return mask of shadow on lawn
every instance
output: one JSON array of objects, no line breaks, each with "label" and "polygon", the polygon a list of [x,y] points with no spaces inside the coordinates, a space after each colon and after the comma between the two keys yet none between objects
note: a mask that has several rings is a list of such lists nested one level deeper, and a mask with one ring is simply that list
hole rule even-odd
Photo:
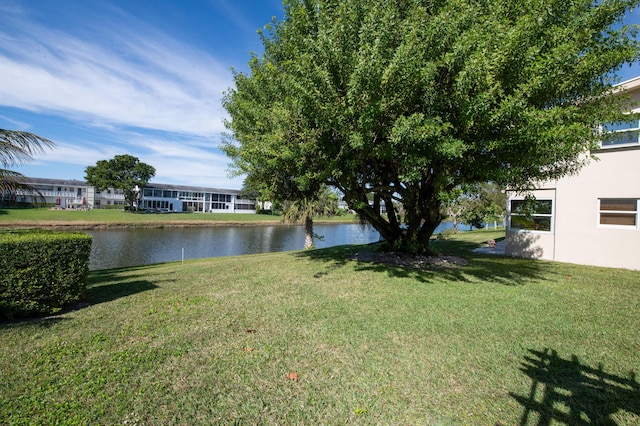
[{"label": "shadow on lawn", "polygon": [[144,275],[136,276],[128,275],[126,281],[119,281],[120,277],[119,272],[116,268],[111,270],[97,271],[93,271],[90,276],[89,285],[82,298],[83,303],[89,305],[93,305],[112,301],[121,298],[129,296],[146,291],[158,288],[156,284],[144,279]]},{"label": "shadow on lawn", "polygon": [[[59,316],[66,313],[86,308],[90,306],[112,301],[146,291],[158,288],[158,286],[144,279],[142,275],[138,276],[127,276],[127,281],[118,281],[120,277],[119,272],[116,268],[111,270],[97,271],[90,272],[88,287],[82,295],[79,302],[69,306],[54,314],[43,316],[34,316],[19,318],[4,322],[0,322],[0,329],[5,328],[14,328],[26,325],[36,325],[43,328],[48,328],[57,323],[70,320]],[[128,271],[135,268],[129,268]]]},{"label": "shadow on lawn", "polygon": [[54,315],[53,316],[41,317],[24,317],[11,320],[3,322],[0,322],[0,330],[7,329],[16,329],[27,326],[31,327],[35,325],[40,328],[47,329],[58,323],[69,321],[71,319],[59,317]]},{"label": "shadow on lawn", "polygon": [[636,380],[635,372],[630,371],[628,379],[605,372],[602,364],[595,368],[582,364],[575,355],[568,359],[562,359],[555,350],[546,349],[542,351],[530,350],[520,370],[532,380],[529,395],[509,394],[525,408],[519,423],[522,426],[532,424],[542,426],[558,423],[574,425],[600,424],[605,425],[616,425],[611,415],[619,411],[623,411],[640,416],[640,383]]},{"label": "shadow on lawn", "polygon": [[[443,255],[460,257],[469,261],[469,265],[452,267],[432,266],[426,269],[422,269],[372,262],[358,261],[357,270],[385,273],[394,278],[410,278],[425,283],[445,280],[449,281],[475,283],[479,281],[512,286],[525,284],[532,281],[547,279],[551,273],[548,263],[538,261],[472,253],[472,249],[477,248],[480,244],[458,241],[444,241],[433,245],[434,250]],[[353,260],[355,253],[376,250],[376,245],[364,245],[360,246],[343,246],[300,252],[299,256],[308,258],[324,263],[326,269],[315,274],[316,278],[326,275],[332,270],[345,265]]]}]

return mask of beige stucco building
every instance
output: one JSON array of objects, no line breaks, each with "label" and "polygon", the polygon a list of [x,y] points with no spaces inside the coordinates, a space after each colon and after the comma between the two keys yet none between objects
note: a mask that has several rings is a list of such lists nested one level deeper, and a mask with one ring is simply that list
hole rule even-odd
[{"label": "beige stucco building", "polygon": [[[640,270],[640,124],[637,119],[606,128],[617,133],[615,140],[603,146],[596,154],[600,161],[593,161],[576,175],[543,184],[534,193],[536,202],[526,202],[523,194],[508,192],[507,207],[508,216],[505,249],[507,255],[560,261],[581,264]],[[619,84],[620,88],[628,93],[640,106],[640,77]],[[528,207],[530,214],[523,214]],[[640,112],[639,106],[632,112]]]}]

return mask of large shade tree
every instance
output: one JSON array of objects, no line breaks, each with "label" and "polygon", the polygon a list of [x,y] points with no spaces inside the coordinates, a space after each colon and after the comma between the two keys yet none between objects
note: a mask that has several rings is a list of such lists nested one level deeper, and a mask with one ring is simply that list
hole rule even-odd
[{"label": "large shade tree", "polygon": [[88,183],[93,186],[99,191],[111,188],[122,190],[125,196],[125,200],[128,204],[131,211],[135,210],[135,204],[138,200],[139,192],[149,181],[155,175],[156,171],[154,167],[142,162],[136,157],[126,154],[122,155],[116,155],[113,159],[107,160],[98,160],[95,166],[88,166],[85,170],[85,178]]},{"label": "large shade tree", "polygon": [[44,152],[48,148],[52,148],[56,145],[50,140],[29,132],[1,129],[0,130],[0,191],[3,201],[7,195],[14,197],[17,191],[28,193],[37,193],[36,189],[24,182],[25,177],[20,173],[6,168],[31,160],[35,154]]},{"label": "large shade tree", "polygon": [[[251,175],[275,192],[303,199],[325,183],[338,189],[350,207],[376,228],[386,240],[402,251],[428,251],[428,240],[442,218],[441,206],[446,194],[462,185],[491,181],[511,188],[527,189],[539,181],[574,173],[590,159],[588,154],[604,136],[595,131],[601,123],[622,120],[627,98],[611,95],[619,68],[638,59],[639,47],[634,28],[619,25],[626,12],[638,5],[639,0],[527,0],[445,1],[401,0],[374,2],[367,0],[285,0],[285,19],[270,23],[262,34],[264,54],[250,58],[250,73],[235,73],[235,87],[228,92],[223,102],[231,117],[227,124],[233,138],[224,144],[236,170]],[[386,205],[386,214],[381,214],[380,202]]]}]

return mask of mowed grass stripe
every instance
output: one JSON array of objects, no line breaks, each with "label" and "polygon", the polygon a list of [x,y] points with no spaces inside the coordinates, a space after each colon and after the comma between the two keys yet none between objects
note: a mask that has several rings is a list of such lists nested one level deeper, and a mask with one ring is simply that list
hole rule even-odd
[{"label": "mowed grass stripe", "polygon": [[481,424],[596,423],[637,424],[640,420],[640,388],[634,375],[640,370],[639,272],[475,255],[467,249],[501,234],[494,232],[473,232],[445,242],[433,242],[436,249],[468,257],[469,267],[423,271],[350,261],[350,253],[369,247],[343,247],[307,252],[293,252],[210,259],[133,268],[92,272],[85,308],[54,317],[0,325],[3,350],[0,356],[0,419],[7,424],[196,424],[200,423],[283,424]]}]

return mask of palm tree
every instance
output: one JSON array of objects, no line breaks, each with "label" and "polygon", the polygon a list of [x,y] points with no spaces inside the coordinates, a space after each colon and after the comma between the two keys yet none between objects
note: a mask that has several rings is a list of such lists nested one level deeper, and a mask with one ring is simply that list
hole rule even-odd
[{"label": "palm tree", "polygon": [[288,223],[296,223],[303,222],[305,233],[305,238],[304,249],[307,250],[315,248],[313,225],[313,217],[317,215],[328,216],[335,213],[337,206],[337,196],[326,186],[322,186],[313,198],[305,198],[294,201],[285,202],[284,220]]},{"label": "palm tree", "polygon": [[34,154],[44,152],[46,148],[53,148],[55,145],[52,141],[29,132],[0,129],[0,196],[4,199],[5,195],[12,194],[19,190],[37,192],[34,188],[24,182],[24,175],[6,168],[18,164],[22,164],[27,161],[33,159]]}]

